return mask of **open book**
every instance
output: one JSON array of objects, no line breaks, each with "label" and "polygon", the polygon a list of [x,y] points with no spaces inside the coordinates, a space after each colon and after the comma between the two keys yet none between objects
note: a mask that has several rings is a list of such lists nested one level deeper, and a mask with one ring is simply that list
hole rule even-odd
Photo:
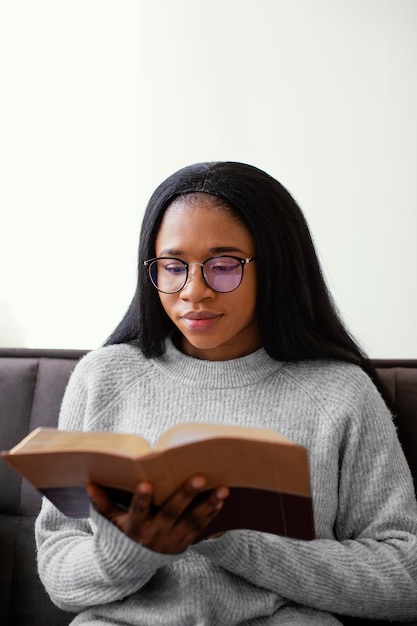
[{"label": "open book", "polygon": [[230,495],[226,500],[221,511],[203,532],[200,539],[225,530],[244,528],[307,540],[315,538],[307,450],[272,430],[212,424],[182,423],[171,428],[163,434],[154,449],[143,437],[135,435],[90,431],[64,431],[51,428],[37,428],[9,451],[2,453],[2,458],[52,502],[65,515],[73,517],[88,517],[90,502],[85,486],[91,481],[105,488],[110,498],[121,507],[127,507],[138,482],[149,479],[154,485],[154,502],[158,507],[191,476],[201,474],[207,478],[207,491],[226,484],[230,489]]}]

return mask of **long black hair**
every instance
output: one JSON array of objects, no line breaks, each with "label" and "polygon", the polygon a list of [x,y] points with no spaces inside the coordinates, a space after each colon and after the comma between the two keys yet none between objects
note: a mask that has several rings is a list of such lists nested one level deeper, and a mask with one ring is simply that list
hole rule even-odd
[{"label": "long black hair", "polygon": [[165,339],[174,329],[174,325],[165,313],[156,290],[149,281],[144,261],[155,256],[155,241],[165,210],[174,199],[185,194],[204,193],[213,195],[228,206],[247,227],[255,242],[257,259],[257,310],[261,341],[266,352],[275,360],[296,361],[306,359],[336,359],[360,364],[366,369],[364,353],[343,325],[324,280],[312,239],[305,219],[299,207],[291,195],[279,182],[263,171],[250,165],[234,162],[215,162],[191,165],[176,172],[159,185],[151,197],[144,215],[140,238],[138,261],[138,279],[136,291],[127,313],[107,341],[106,345],[135,341],[146,357],[160,356],[164,351]]}]

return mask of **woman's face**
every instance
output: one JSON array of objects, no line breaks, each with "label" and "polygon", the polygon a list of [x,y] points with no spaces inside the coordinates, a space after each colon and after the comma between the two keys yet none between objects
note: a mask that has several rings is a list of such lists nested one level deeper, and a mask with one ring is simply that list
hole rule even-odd
[{"label": "woman's face", "polygon": [[[228,293],[220,293],[213,290],[204,282],[200,265],[190,265],[188,279],[182,290],[173,294],[158,292],[163,308],[182,335],[181,349],[187,354],[201,359],[226,360],[237,358],[252,352],[261,347],[256,314],[256,260],[244,266],[243,279],[238,288]],[[215,199],[206,194],[199,194],[199,199],[177,198],[166,210],[156,240],[156,257],[174,256],[188,263],[199,263],[213,256],[228,255],[244,258],[256,256],[254,241],[246,227],[225,208],[219,207]]]}]

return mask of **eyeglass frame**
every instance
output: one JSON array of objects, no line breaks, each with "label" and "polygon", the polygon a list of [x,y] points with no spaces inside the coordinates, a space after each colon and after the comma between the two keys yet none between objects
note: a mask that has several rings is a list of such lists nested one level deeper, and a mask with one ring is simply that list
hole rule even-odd
[{"label": "eyeglass frame", "polygon": [[[251,257],[243,258],[232,255],[219,255],[217,256],[210,257],[201,262],[196,262],[188,263],[177,257],[156,257],[144,261],[143,264],[148,270],[148,276],[152,284],[159,292],[171,295],[178,293],[186,286],[189,278],[189,267],[192,265],[200,265],[202,277],[206,286],[213,291],[217,293],[231,293],[237,289],[241,285],[243,278],[245,265],[257,259],[257,256]],[[230,258],[239,262],[241,266],[241,276],[239,284],[231,290],[225,291],[218,291],[209,285],[204,274],[204,265],[209,261],[216,259],[220,259],[223,258]],[[151,268],[153,263],[161,260],[172,260],[180,262],[184,265],[186,272],[184,283],[180,288],[172,292],[166,292],[159,288],[154,282],[151,275]]]}]

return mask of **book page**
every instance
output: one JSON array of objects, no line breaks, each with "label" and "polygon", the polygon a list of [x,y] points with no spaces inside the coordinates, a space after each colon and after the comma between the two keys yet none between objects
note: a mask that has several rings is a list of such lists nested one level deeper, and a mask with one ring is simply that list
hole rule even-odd
[{"label": "book page", "polygon": [[9,451],[9,455],[20,454],[30,454],[44,452],[52,453],[69,451],[74,452],[99,452],[123,456],[134,457],[149,453],[152,449],[148,442],[141,436],[99,431],[65,431],[52,428],[37,428]]},{"label": "book page", "polygon": [[214,438],[227,438],[248,439],[258,441],[273,442],[294,445],[289,439],[277,432],[271,429],[245,427],[232,425],[207,423],[182,423],[174,426],[164,433],[159,439],[156,445],[156,449],[161,450],[166,448],[170,448],[202,440]]}]

